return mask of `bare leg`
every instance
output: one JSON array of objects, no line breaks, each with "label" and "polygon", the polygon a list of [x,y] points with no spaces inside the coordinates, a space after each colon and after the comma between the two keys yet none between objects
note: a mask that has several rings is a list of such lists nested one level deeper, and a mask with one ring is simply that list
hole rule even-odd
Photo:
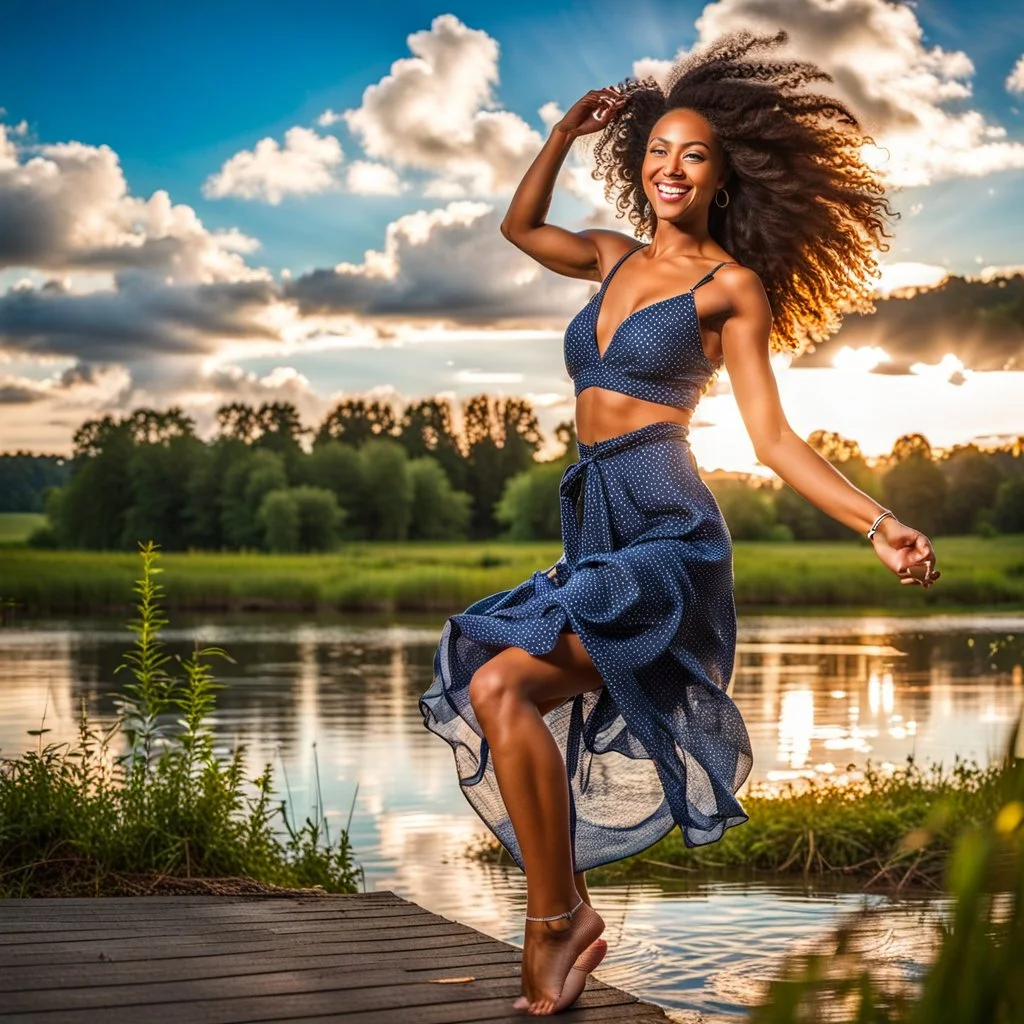
[{"label": "bare leg", "polygon": [[[527,875],[529,916],[549,916],[569,912],[580,900],[573,877],[569,829],[569,800],[565,764],[548,727],[542,720],[539,705],[602,688],[602,681],[575,634],[562,633],[551,653],[535,657],[516,647],[506,648],[476,671],[470,686],[470,698],[489,745],[499,788],[517,837]],[[601,935],[605,923],[586,902],[570,920],[526,923],[523,962],[524,993],[534,1014],[549,1014],[555,1009],[564,983],[576,958]]]}]

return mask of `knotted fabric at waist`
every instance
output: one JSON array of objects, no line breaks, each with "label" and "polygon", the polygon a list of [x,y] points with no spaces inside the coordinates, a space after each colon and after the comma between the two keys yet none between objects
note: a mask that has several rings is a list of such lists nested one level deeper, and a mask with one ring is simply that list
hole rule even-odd
[{"label": "knotted fabric at waist", "polygon": [[566,468],[560,481],[560,498],[562,505],[562,531],[565,560],[572,566],[579,559],[581,547],[581,534],[584,528],[584,509],[590,509],[594,512],[587,524],[588,533],[586,546],[588,550],[609,550],[612,544],[611,523],[606,509],[600,514],[606,502],[600,464],[602,460],[627,450],[658,441],[672,440],[688,444],[688,427],[668,420],[653,422],[635,430],[590,444],[578,442],[579,459]]}]

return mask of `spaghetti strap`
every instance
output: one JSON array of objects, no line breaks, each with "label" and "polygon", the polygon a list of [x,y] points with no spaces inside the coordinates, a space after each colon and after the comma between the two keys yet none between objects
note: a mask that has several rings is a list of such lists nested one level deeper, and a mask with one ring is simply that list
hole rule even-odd
[{"label": "spaghetti strap", "polygon": [[619,258],[609,271],[601,283],[600,290],[603,293],[611,279],[624,261],[635,252],[644,247],[648,243],[640,243],[630,249]]},{"label": "spaghetti strap", "polygon": [[694,291],[711,280],[717,272],[722,267],[731,263],[733,261],[722,261],[695,284],[691,287],[690,292]]}]

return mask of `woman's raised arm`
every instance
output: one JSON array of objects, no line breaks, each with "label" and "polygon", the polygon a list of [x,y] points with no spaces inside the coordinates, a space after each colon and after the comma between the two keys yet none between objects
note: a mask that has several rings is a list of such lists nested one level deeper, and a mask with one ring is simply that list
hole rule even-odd
[{"label": "woman's raised arm", "polygon": [[557,175],[574,140],[578,136],[602,130],[622,107],[625,99],[614,87],[589,92],[574,105],[553,128],[548,139],[524,176],[513,197],[501,226],[502,234],[517,247],[549,269],[566,276],[600,281],[602,265],[607,265],[609,257],[616,258],[636,242],[624,234],[605,230],[586,230],[578,233],[545,223]]},{"label": "woman's raised arm", "polygon": [[[784,415],[769,358],[769,339],[772,323],[770,306],[759,278],[748,268],[730,268],[719,276],[730,293],[732,311],[722,330],[722,345],[731,388],[759,461],[773,470],[783,481],[831,517],[863,535],[875,524],[872,540],[876,555],[903,583],[930,586],[941,574],[934,570],[936,556],[930,541],[924,534],[900,522],[891,513],[876,523],[884,508],[858,488],[794,432]],[[913,566],[925,565],[929,574],[923,578],[909,575]]]}]

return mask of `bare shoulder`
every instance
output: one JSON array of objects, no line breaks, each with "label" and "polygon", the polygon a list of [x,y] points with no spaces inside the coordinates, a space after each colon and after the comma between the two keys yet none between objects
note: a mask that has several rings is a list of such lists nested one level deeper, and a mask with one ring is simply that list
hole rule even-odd
[{"label": "bare shoulder", "polygon": [[766,312],[770,315],[770,304],[760,277],[752,268],[731,261],[720,269],[715,278],[720,282],[728,295],[736,312],[747,312],[751,313]]},{"label": "bare shoulder", "polygon": [[594,228],[580,231],[579,235],[586,238],[594,245],[598,255],[599,271],[599,281],[603,279],[614,264],[626,253],[640,244],[635,238],[622,232],[605,229]]}]

